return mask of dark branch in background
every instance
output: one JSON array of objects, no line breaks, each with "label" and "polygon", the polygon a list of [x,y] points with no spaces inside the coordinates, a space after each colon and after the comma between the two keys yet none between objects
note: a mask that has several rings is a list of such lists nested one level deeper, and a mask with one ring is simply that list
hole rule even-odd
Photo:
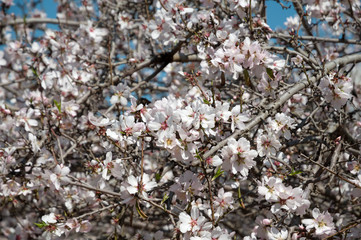
[{"label": "dark branch in background", "polygon": [[161,69],[163,69],[173,60],[173,56],[179,51],[181,50],[183,44],[191,37],[192,33],[189,33],[185,38],[185,40],[180,41],[170,52],[158,54],[156,55],[152,58],[143,62],[143,63],[138,64],[135,68],[124,71],[114,84],[117,84],[119,80],[120,80],[125,77],[129,76],[136,72],[153,64],[162,63]]}]

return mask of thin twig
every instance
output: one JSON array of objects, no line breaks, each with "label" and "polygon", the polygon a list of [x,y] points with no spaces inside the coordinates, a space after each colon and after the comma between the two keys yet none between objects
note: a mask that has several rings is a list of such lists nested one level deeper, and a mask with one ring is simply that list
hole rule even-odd
[{"label": "thin twig", "polygon": [[0,83],[0,87],[7,86],[12,84],[24,82],[24,81],[29,80],[27,78],[24,78],[16,80],[14,82],[10,82]]},{"label": "thin twig", "polygon": [[[361,41],[359,40],[346,39],[328,38],[324,37],[306,36],[297,36],[298,41],[299,40],[302,40],[316,42],[327,42],[336,43],[361,45]],[[272,33],[271,36],[271,38],[280,38],[291,39],[295,38],[295,36],[281,33]]]},{"label": "thin twig", "polygon": [[83,183],[73,182],[69,182],[69,184],[77,186],[91,190],[97,192],[103,193],[109,195],[110,195],[121,198],[122,196],[121,194],[107,190],[101,189],[96,188],[89,185],[81,184]]},{"label": "thin twig", "polygon": [[144,198],[140,198],[140,199],[149,203],[155,207],[175,217],[178,217],[178,215],[170,211],[164,207],[163,207],[160,205],[154,202],[149,199]]},{"label": "thin twig", "polygon": [[351,184],[356,187],[361,189],[361,186],[356,183],[355,183],[348,179],[343,177],[339,174],[330,169],[315,161],[303,154],[300,155],[304,157],[305,157],[305,158],[313,163],[314,163],[322,168],[327,171],[333,174],[343,180]]},{"label": "thin twig", "polygon": [[116,206],[120,204],[118,203],[114,203],[116,204],[112,204],[108,206],[98,209],[88,213],[83,214],[77,217],[74,218],[76,219],[82,219],[88,216],[90,216],[103,211],[107,210]]},{"label": "thin twig", "polygon": [[336,233],[326,237],[326,238],[321,239],[324,240],[325,240],[333,238],[333,237],[338,235],[349,230],[350,229],[355,227],[361,223],[361,220],[359,220],[357,221],[337,232]]}]

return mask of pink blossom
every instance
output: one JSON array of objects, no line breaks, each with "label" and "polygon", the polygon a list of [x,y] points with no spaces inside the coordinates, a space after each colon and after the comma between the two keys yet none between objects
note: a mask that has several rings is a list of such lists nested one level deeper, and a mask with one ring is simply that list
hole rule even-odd
[{"label": "pink blossom", "polygon": [[147,192],[151,190],[158,185],[153,180],[152,182],[148,174],[143,174],[143,176],[142,181],[140,176],[137,177],[137,178],[132,175],[130,175],[127,179],[127,183],[130,184],[126,187],[127,191],[131,194],[135,194],[138,193],[143,195],[143,197],[148,198]]},{"label": "pink blossom", "polygon": [[303,218],[302,223],[306,225],[306,228],[308,232],[312,230],[310,229],[315,229],[314,235],[322,238],[330,235],[336,232],[332,217],[328,211],[321,213],[318,208],[314,208],[312,211],[312,215],[313,219],[304,219]]},{"label": "pink blossom", "polygon": [[191,215],[188,215],[188,214],[184,212],[180,213],[179,217],[180,223],[179,227],[181,232],[183,233],[190,232],[195,232],[199,231],[206,222],[206,218],[203,216],[201,216],[198,208],[193,207],[191,210]]},{"label": "pink blossom", "polygon": [[258,155],[256,150],[251,150],[249,141],[245,138],[241,138],[237,141],[233,138],[228,139],[228,145],[222,149],[222,157],[224,161],[223,165],[226,170],[231,170],[235,174],[239,171],[243,177],[247,177],[250,169],[256,165],[256,162],[252,160]]}]

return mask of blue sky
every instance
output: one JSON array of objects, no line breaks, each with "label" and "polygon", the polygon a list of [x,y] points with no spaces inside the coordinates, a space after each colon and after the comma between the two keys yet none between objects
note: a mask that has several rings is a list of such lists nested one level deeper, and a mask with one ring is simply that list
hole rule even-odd
[{"label": "blue sky", "polygon": [[[294,12],[293,8],[285,10],[275,1],[273,0],[268,0],[266,1],[267,9],[267,13],[268,25],[274,30],[278,27],[284,27],[284,24],[283,24],[287,17],[296,15],[295,14],[295,10]],[[51,18],[56,18],[56,14],[57,4],[52,0],[43,0],[39,8],[47,13],[47,16]],[[10,12],[14,12],[17,14],[21,14],[21,10],[15,7],[10,8]],[[16,0],[13,2],[23,2],[23,0]],[[283,3],[287,6],[291,5],[291,3]]]},{"label": "blue sky", "polygon": [[[268,23],[268,24],[274,31],[277,27],[281,28],[285,28],[284,23],[287,18],[288,17],[297,15],[296,14],[296,13],[292,6],[290,9],[282,9],[282,7],[277,2],[273,1],[266,1],[267,11],[266,11]],[[288,6],[292,5],[291,3],[287,3],[284,5]]]},{"label": "blue sky", "polygon": [[[48,17],[55,18],[56,16],[57,3],[56,3],[52,0],[43,0],[41,4],[39,5],[39,9],[44,11],[47,13]],[[22,15],[22,11],[17,7],[18,2],[19,3],[21,4],[26,1],[20,0],[14,0],[15,5],[10,8],[9,12],[13,12],[17,15]]]}]

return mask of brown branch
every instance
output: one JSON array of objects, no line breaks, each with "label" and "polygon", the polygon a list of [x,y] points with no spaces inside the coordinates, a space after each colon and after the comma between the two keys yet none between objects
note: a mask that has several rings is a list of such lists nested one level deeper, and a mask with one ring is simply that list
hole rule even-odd
[{"label": "brown branch", "polygon": [[82,24],[86,24],[86,22],[75,21],[63,19],[42,18],[27,18],[26,17],[25,22],[23,18],[18,18],[14,20],[5,21],[1,21],[0,23],[0,27],[3,27],[11,25],[18,25],[26,23],[27,24],[55,24],[64,25],[75,26],[79,26]]},{"label": "brown branch", "polygon": [[[185,38],[185,40],[181,41],[169,52],[155,55],[154,57],[143,62],[137,65],[132,69],[127,70],[117,79],[119,80],[123,78],[131,75],[136,72],[153,64],[159,63],[163,63],[160,69],[164,69],[170,62],[172,62],[174,55],[181,49],[183,44],[188,40],[192,34],[193,33],[189,33]],[[152,78],[157,75],[160,71],[158,72],[156,71],[151,75],[152,77],[150,78]],[[152,76],[154,73],[156,75]]]},{"label": "brown branch", "polygon": [[178,217],[178,215],[170,211],[164,207],[163,207],[160,205],[154,202],[149,199],[142,198],[138,198],[149,203],[155,207],[175,217]]},{"label": "brown branch", "polygon": [[[359,40],[344,39],[330,38],[323,37],[307,36],[297,36],[298,41],[299,40],[302,40],[316,42],[325,42],[349,44],[361,45],[361,41]],[[291,35],[280,33],[272,33],[271,36],[271,38],[276,38],[293,39],[296,37]]]},{"label": "brown branch", "polygon": [[30,79],[26,78],[23,78],[21,79],[15,80],[14,82],[10,82],[0,83],[0,87],[1,87],[17,83],[20,83]]},{"label": "brown branch", "polygon": [[336,233],[326,237],[326,238],[321,239],[324,240],[325,240],[333,238],[333,237],[338,235],[342,233],[347,231],[352,228],[355,227],[361,223],[361,220],[359,220],[353,223],[350,224],[352,225],[347,226],[341,230],[337,232]]}]

